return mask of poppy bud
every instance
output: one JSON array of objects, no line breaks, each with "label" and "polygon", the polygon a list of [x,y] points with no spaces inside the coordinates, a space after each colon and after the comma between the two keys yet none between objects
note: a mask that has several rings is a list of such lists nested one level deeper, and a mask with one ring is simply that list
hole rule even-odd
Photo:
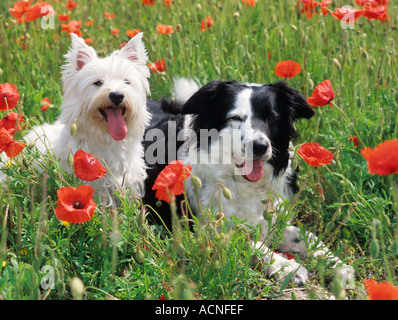
[{"label": "poppy bud", "polygon": [[220,212],[216,214],[216,220],[219,220],[225,218],[225,213],[224,212]]},{"label": "poppy bud", "polygon": [[135,255],[135,258],[137,262],[141,264],[143,263],[145,259],[145,255],[143,251],[140,249],[138,249]]},{"label": "poppy bud", "polygon": [[72,125],[70,129],[70,133],[72,137],[76,132],[77,130],[77,119],[75,119],[75,121]]},{"label": "poppy bud", "polygon": [[34,141],[30,142],[26,147],[28,149],[32,149],[35,145],[36,142]]},{"label": "poppy bud", "polygon": [[388,216],[384,214],[383,217],[383,222],[386,226],[390,226],[391,223],[390,220]]},{"label": "poppy bud", "polygon": [[375,238],[376,236],[376,234],[377,226],[380,221],[378,219],[374,219],[372,222],[372,226],[371,231],[372,238]]},{"label": "poppy bud", "polygon": [[75,300],[81,300],[85,292],[85,288],[83,283],[81,279],[77,278],[74,278],[69,281],[70,286],[72,295]]},{"label": "poppy bud", "polygon": [[212,259],[212,268],[217,269],[220,267],[220,262],[216,259]]},{"label": "poppy bud", "polygon": [[362,46],[360,49],[361,54],[364,59],[368,59],[368,57],[369,57],[367,52]]},{"label": "poppy bud", "polygon": [[175,248],[178,255],[180,256],[184,256],[186,251],[186,250],[182,243],[179,243],[175,246],[177,247]]},{"label": "poppy bud", "polygon": [[311,78],[307,78],[307,85],[308,89],[312,90],[314,87],[314,82]]},{"label": "poppy bud", "polygon": [[196,176],[192,175],[191,182],[192,180],[192,185],[196,188],[198,189],[202,187],[202,183],[200,178]]},{"label": "poppy bud", "polygon": [[23,158],[22,162],[23,162],[24,167],[26,167],[26,168],[30,166],[30,164],[26,158]]},{"label": "poppy bud", "polygon": [[196,6],[196,10],[199,11],[202,9],[201,5],[199,2]]},{"label": "poppy bud", "polygon": [[398,239],[396,240],[395,240],[392,242],[391,249],[393,255],[398,255]]},{"label": "poppy bud", "polygon": [[325,231],[329,233],[330,232],[331,232],[334,227],[334,223],[335,222],[331,221],[326,225],[325,230]]},{"label": "poppy bud", "polygon": [[279,30],[279,37],[281,41],[284,37],[284,34],[282,30],[280,28]]},{"label": "poppy bud", "polygon": [[207,257],[210,255],[212,250],[210,246],[207,246],[204,250],[204,256]]},{"label": "poppy bud", "polygon": [[231,200],[232,199],[232,195],[229,189],[225,187],[223,187],[223,193],[224,197],[228,200]]},{"label": "poppy bud", "polygon": [[148,235],[149,231],[147,225],[143,224],[142,226],[141,224],[141,228],[140,232],[141,230],[141,235],[145,237]]},{"label": "poppy bud", "polygon": [[74,161],[74,159],[72,149],[70,145],[69,147],[69,154],[67,159],[67,163],[69,167],[73,167]]},{"label": "poppy bud", "polygon": [[144,297],[144,300],[148,300],[152,301],[154,299],[153,295],[148,292],[147,292]]},{"label": "poppy bud", "polygon": [[160,200],[156,202],[156,206],[159,207],[163,204],[162,203]]},{"label": "poppy bud", "polygon": [[337,70],[341,70],[341,66],[339,62],[336,58],[333,59],[333,64],[339,69]]},{"label": "poppy bud", "polygon": [[377,239],[373,239],[370,243],[369,247],[369,251],[372,258],[376,259],[379,255],[380,251],[380,245],[378,240]]},{"label": "poppy bud", "polygon": [[176,30],[177,32],[181,32],[182,30],[182,25],[181,24],[177,24],[176,26]]}]

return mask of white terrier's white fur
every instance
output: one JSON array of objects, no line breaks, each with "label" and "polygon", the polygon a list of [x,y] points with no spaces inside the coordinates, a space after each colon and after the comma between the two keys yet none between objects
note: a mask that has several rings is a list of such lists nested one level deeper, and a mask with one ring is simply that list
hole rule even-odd
[{"label": "white terrier's white fur", "polygon": [[[38,148],[43,154],[51,150],[60,161],[63,169],[70,172],[74,169],[67,166],[67,161],[70,145],[74,154],[79,149],[92,154],[106,163],[108,170],[105,177],[90,183],[102,200],[106,200],[108,205],[113,203],[112,193],[119,187],[128,188],[136,195],[140,197],[143,193],[143,182],[146,178],[145,165],[143,157],[144,153],[141,143],[145,128],[151,119],[146,107],[146,98],[150,91],[148,80],[150,73],[146,63],[148,59],[141,33],[132,38],[121,50],[116,51],[104,58],[98,57],[95,50],[91,47],[85,44],[84,40],[71,33],[72,41],[70,51],[65,55],[67,62],[62,68],[63,78],[63,101],[61,115],[55,123],[35,127],[25,138],[27,142],[35,141]],[[110,92],[120,92],[124,97],[123,102],[118,105],[124,112],[123,119],[128,132],[123,139],[115,140],[110,134],[104,110],[117,107],[110,99]],[[70,129],[77,118],[77,132],[73,137],[70,133]]]}]

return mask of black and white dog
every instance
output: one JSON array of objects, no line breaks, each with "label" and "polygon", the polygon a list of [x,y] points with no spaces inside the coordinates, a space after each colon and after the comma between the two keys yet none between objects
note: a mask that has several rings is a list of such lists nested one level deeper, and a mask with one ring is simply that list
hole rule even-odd
[{"label": "black and white dog", "polygon": [[[152,121],[145,138],[146,159],[148,166],[148,178],[145,185],[146,191],[144,202],[151,205],[166,223],[170,223],[170,210],[168,205],[155,206],[155,193],[152,189],[153,184],[160,171],[172,160],[176,158],[192,166],[192,174],[200,178],[203,186],[198,190],[199,202],[190,178],[187,182],[187,193],[191,207],[195,212],[199,212],[199,206],[224,212],[226,216],[234,216],[246,220],[249,225],[262,225],[262,240],[255,245],[263,250],[265,263],[274,262],[265,270],[266,274],[282,281],[289,273],[294,272],[294,283],[303,284],[308,280],[307,271],[297,263],[274,253],[264,245],[264,241],[269,241],[269,219],[264,218],[264,210],[277,208],[282,202],[292,198],[298,190],[296,183],[296,174],[291,167],[292,154],[288,151],[291,139],[296,137],[294,122],[300,119],[309,119],[314,115],[314,111],[298,91],[281,82],[273,84],[246,84],[233,81],[213,81],[200,88],[193,80],[179,79],[175,83],[176,98],[177,102],[149,102],[149,109],[152,114]],[[283,243],[279,246],[278,251],[297,254],[304,257],[308,254],[307,246],[301,239],[299,228],[290,226],[285,229]],[[156,134],[149,135],[152,130],[158,130],[163,134],[155,140],[158,147],[163,145],[164,149],[156,154],[164,153],[166,160],[163,164],[151,163],[148,151],[152,151],[153,139]],[[219,184],[226,186],[231,192],[231,201],[219,195]],[[319,249],[316,254],[327,255],[328,249]],[[308,232],[310,238],[315,242],[317,238]],[[170,156],[170,142],[174,147]],[[335,257],[335,262],[341,262]]]}]

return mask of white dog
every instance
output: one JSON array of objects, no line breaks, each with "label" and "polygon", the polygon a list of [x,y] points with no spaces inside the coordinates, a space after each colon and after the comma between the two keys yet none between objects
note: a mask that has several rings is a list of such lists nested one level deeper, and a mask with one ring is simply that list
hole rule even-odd
[{"label": "white dog", "polygon": [[[142,38],[144,33],[139,33],[127,43],[125,47],[104,58],[98,57],[95,50],[74,34],[71,34],[72,40],[70,51],[65,55],[67,62],[63,67],[63,98],[62,111],[58,120],[53,124],[46,124],[33,128],[24,139],[29,143],[33,141],[41,153],[53,152],[60,161],[63,169],[70,172],[74,169],[66,165],[70,146],[74,154],[77,150],[81,149],[103,160],[108,170],[104,178],[99,179],[91,183],[97,194],[109,205],[113,205],[112,194],[118,187],[128,187],[136,196],[140,196],[144,193],[143,182],[146,177],[143,148],[141,143],[145,128],[151,119],[146,107],[146,99],[149,92],[149,85],[148,80],[150,73],[146,64],[147,60],[147,54]],[[77,119],[77,130],[75,135],[71,136],[70,129]]]}]

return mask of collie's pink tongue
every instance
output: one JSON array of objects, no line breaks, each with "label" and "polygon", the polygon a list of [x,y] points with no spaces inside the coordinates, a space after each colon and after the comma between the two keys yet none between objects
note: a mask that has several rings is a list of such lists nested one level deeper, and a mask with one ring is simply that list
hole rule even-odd
[{"label": "collie's pink tongue", "polygon": [[244,162],[243,173],[246,175],[247,179],[253,182],[259,181],[262,178],[264,165],[263,160],[257,159],[252,161],[248,161],[249,163]]},{"label": "collie's pink tongue", "polygon": [[120,108],[109,108],[104,110],[107,116],[108,129],[110,134],[113,138],[115,140],[120,141],[118,140],[122,140],[126,137],[127,131],[127,127],[124,120],[123,114],[123,110]]}]

